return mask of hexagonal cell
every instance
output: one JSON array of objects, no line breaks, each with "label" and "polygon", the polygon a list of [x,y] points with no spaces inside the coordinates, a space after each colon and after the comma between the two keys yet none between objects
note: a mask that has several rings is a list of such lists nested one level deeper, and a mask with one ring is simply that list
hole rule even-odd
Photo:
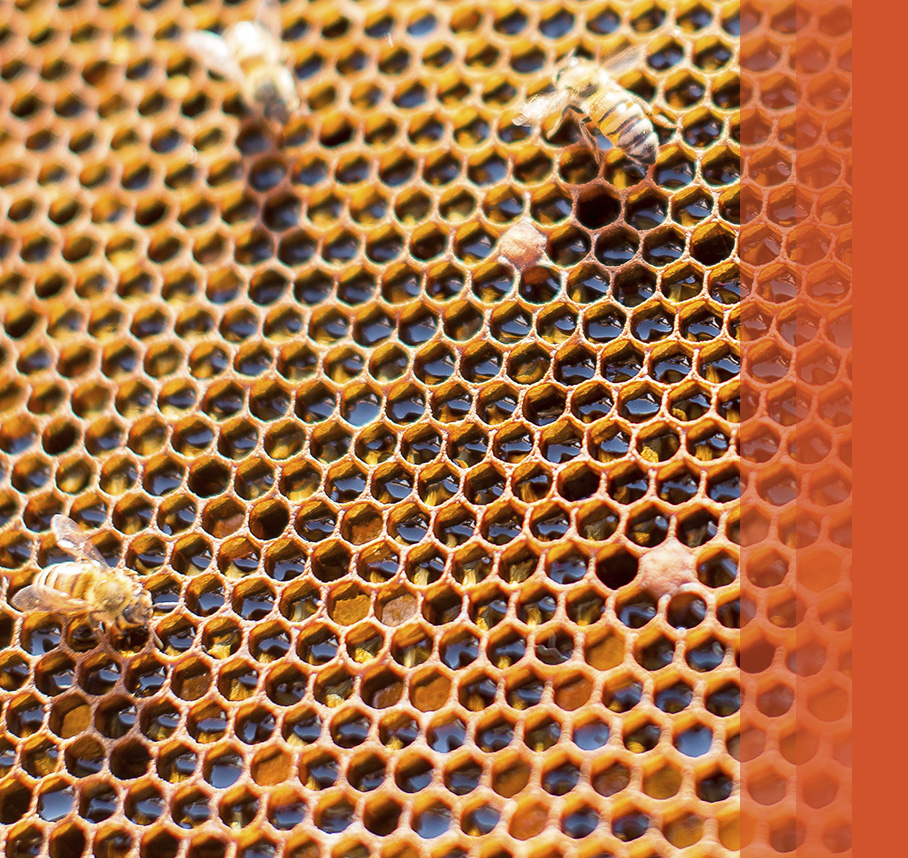
[{"label": "hexagonal cell", "polygon": [[24,743],[20,752],[21,765],[25,772],[34,778],[40,779],[49,774],[53,773],[59,767],[60,759],[59,747],[55,743],[43,738],[38,738]]},{"label": "hexagonal cell", "polygon": [[189,746],[179,742],[175,742],[166,744],[157,757],[156,768],[158,775],[165,781],[171,783],[179,783],[192,777],[198,767],[199,757]]},{"label": "hexagonal cell", "polygon": [[[642,255],[644,260],[651,265],[658,268],[664,267],[676,262],[684,255],[686,246],[685,233],[675,226],[666,226],[649,233],[643,242]],[[697,254],[695,258],[699,261],[705,263],[712,260],[710,254],[719,253],[704,237],[697,246]]]},{"label": "hexagonal cell", "polygon": [[212,682],[212,674],[209,666],[203,662],[185,660],[175,668],[171,677],[171,686],[177,696],[184,700],[195,700],[205,695],[211,686]]},{"label": "hexagonal cell", "polygon": [[253,628],[249,635],[249,653],[257,660],[262,663],[268,663],[280,659],[289,651],[291,637],[288,629],[282,622],[273,621],[260,624]]},{"label": "hexagonal cell", "polygon": [[558,345],[570,339],[578,327],[577,313],[566,303],[551,302],[550,298],[546,299],[548,306],[537,315],[536,329],[540,337],[548,343]]},{"label": "hexagonal cell", "polygon": [[629,540],[638,545],[649,547],[655,546],[664,542],[668,534],[670,523],[670,515],[655,504],[638,504],[634,510],[629,516],[626,523],[626,533]]},{"label": "hexagonal cell", "polygon": [[674,658],[675,650],[675,643],[660,631],[656,630],[639,638],[634,648],[634,657],[638,664],[648,671],[656,671],[671,664]]},{"label": "hexagonal cell", "polygon": [[152,758],[149,749],[145,743],[136,739],[127,739],[114,747],[109,762],[111,773],[117,778],[123,780],[135,779],[145,775]]},{"label": "hexagonal cell", "polygon": [[361,698],[366,705],[379,709],[386,708],[393,705],[399,701],[403,695],[404,687],[400,673],[387,666],[378,664],[372,667],[364,673],[361,683],[360,694]]},{"label": "hexagonal cell", "polygon": [[621,417],[633,423],[642,423],[653,419],[659,412],[662,402],[662,393],[656,386],[649,383],[630,385],[622,391],[621,398],[618,404],[618,412]]},{"label": "hexagonal cell", "polygon": [[[38,690],[50,697],[64,692],[73,686],[76,673],[75,664],[71,658],[60,652],[52,652],[40,660],[34,669],[34,683]],[[0,669],[0,682],[5,691],[13,691],[25,684],[29,676],[29,665],[21,656],[12,654],[3,659]],[[103,657],[96,663],[99,676],[95,682],[82,680],[80,684],[89,694],[100,694],[110,690],[119,676],[119,669],[113,662]]]},{"label": "hexagonal cell", "polygon": [[325,482],[325,494],[333,501],[338,504],[350,503],[358,499],[366,489],[367,481],[365,472],[358,464],[350,462],[344,462],[333,465],[328,471]]},{"label": "hexagonal cell", "polygon": [[[278,664],[267,671],[264,686],[264,691],[270,700],[279,705],[288,706],[299,702],[307,692],[308,684],[308,675],[294,664],[282,665]],[[258,679],[257,674],[249,674],[242,671],[237,678],[243,680],[247,683],[237,695],[238,699],[244,699],[250,695],[244,693],[248,686],[254,686]]]},{"label": "hexagonal cell", "polygon": [[538,752],[547,751],[560,740],[564,727],[558,719],[543,714],[528,716],[524,723],[523,734],[523,742],[531,750]]}]

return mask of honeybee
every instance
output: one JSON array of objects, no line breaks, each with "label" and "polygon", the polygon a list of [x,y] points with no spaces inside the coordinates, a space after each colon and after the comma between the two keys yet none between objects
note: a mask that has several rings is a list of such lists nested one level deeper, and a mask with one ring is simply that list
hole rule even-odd
[{"label": "honeybee", "polygon": [[30,585],[19,591],[11,598],[11,605],[22,611],[40,610],[60,615],[70,620],[86,616],[97,633],[102,628],[114,627],[120,634],[137,627],[149,627],[153,613],[151,594],[130,570],[111,568],[97,549],[73,521],[65,516],[56,515],[52,518],[51,527],[58,545],[73,556],[75,560],[53,565],[39,572]]},{"label": "honeybee", "polygon": [[209,31],[192,31],[186,37],[187,46],[212,70],[224,77],[237,83],[244,98],[249,106],[261,110],[266,119],[285,124],[301,104],[293,74],[285,64],[286,54],[281,41],[280,9],[277,0],[263,0],[253,21],[241,21],[227,28],[222,36]]},{"label": "honeybee", "polygon": [[[538,127],[551,116],[563,115],[566,109],[573,108],[582,113],[584,120],[590,120],[612,144],[633,160],[646,167],[655,163],[658,152],[659,141],[654,128],[651,108],[642,98],[624,89],[614,77],[640,63],[644,55],[642,48],[631,47],[617,53],[601,64],[573,55],[560,62],[553,76],[554,91],[537,95],[522,105],[520,113],[514,120],[515,125]],[[582,121],[580,127],[586,141],[596,152],[597,160],[601,157],[594,138]]]}]

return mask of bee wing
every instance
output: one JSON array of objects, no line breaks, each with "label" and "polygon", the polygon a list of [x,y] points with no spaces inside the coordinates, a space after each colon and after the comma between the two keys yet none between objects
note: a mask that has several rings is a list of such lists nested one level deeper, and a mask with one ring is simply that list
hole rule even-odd
[{"label": "bee wing", "polygon": [[282,28],[280,10],[280,3],[276,0],[262,0],[256,13],[255,22],[268,32],[276,42],[280,42],[282,34]]},{"label": "bee wing", "polygon": [[23,612],[27,612],[36,610],[65,615],[77,616],[91,613],[93,609],[92,605],[85,601],[68,595],[52,588],[29,585],[16,593],[10,600],[10,604],[15,608]]},{"label": "bee wing", "polygon": [[62,548],[78,559],[87,560],[98,564],[103,568],[109,568],[107,561],[94,545],[85,533],[81,531],[75,523],[67,517],[62,515],[55,515],[51,521],[51,527],[55,536],[57,544]]},{"label": "bee wing", "polygon": [[571,92],[561,90],[549,93],[539,94],[530,99],[521,106],[520,111],[513,121],[515,125],[523,126],[538,127],[550,116],[563,113],[571,101]]},{"label": "bee wing", "polygon": [[185,36],[185,42],[187,46],[207,67],[228,79],[241,83],[244,76],[227,43],[220,35],[207,31],[192,31]]},{"label": "bee wing", "polygon": [[601,69],[613,77],[620,75],[634,67],[644,65],[646,58],[645,48],[638,45],[631,45],[608,56],[601,63]]}]

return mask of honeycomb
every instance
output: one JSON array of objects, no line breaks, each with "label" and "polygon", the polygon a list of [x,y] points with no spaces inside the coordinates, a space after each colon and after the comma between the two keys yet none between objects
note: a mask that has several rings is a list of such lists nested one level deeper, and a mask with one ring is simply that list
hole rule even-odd
[{"label": "honeycomb", "polygon": [[747,297],[741,323],[744,364],[740,450],[742,469],[742,595],[745,603],[741,647],[742,710],[741,843],[751,858],[794,853],[818,858],[851,855],[852,731],[851,553],[852,549],[851,159],[851,5],[845,1],[785,3],[771,0],[748,7],[742,15],[742,140],[744,217],[739,241],[742,279]]},{"label": "honeycomb", "polygon": [[[211,76],[184,48],[184,33],[252,18],[255,3],[6,0],[0,25],[0,264],[0,558],[6,599],[0,608],[0,850],[8,858],[468,858],[653,858],[730,856],[740,848],[739,367],[740,18],[736,0],[489,2],[285,2],[283,32],[305,107],[281,130],[245,109],[234,86]],[[613,149],[596,158],[573,118],[544,136],[511,121],[569,51],[601,59],[613,36],[646,47],[647,61],[620,81],[676,121],[648,174]],[[66,557],[48,532],[52,515],[73,518],[109,560],[136,570],[153,596],[158,645],[143,634],[97,641],[84,624],[12,610],[7,599],[42,567]]]}]

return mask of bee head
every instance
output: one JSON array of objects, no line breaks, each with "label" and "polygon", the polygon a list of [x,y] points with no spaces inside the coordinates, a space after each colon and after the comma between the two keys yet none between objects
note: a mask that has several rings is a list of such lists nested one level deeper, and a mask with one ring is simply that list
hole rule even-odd
[{"label": "bee head", "polygon": [[143,588],[139,594],[127,605],[123,611],[122,618],[125,624],[131,626],[149,626],[153,615],[153,608],[151,594]]},{"label": "bee head", "polygon": [[566,60],[557,72],[555,79],[555,84],[557,88],[569,90],[578,98],[584,98],[593,94],[596,90],[597,74],[596,66],[590,61],[579,56],[573,55]]}]

